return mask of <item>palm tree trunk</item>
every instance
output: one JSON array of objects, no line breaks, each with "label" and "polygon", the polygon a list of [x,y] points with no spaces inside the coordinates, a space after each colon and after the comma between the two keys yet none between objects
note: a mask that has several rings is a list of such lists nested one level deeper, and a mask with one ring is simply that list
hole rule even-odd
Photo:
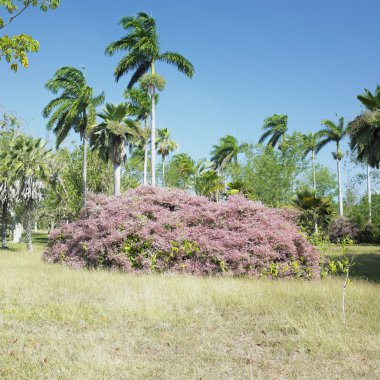
[{"label": "palm tree trunk", "polygon": [[338,183],[338,196],[339,210],[339,214],[342,218],[343,214],[343,202],[342,189],[341,176],[340,165],[340,161],[341,160],[337,159],[337,165]]},{"label": "palm tree trunk", "polygon": [[87,141],[85,135],[83,135],[83,165],[82,169],[83,177],[83,207],[86,207],[87,187]]},{"label": "palm tree trunk", "polygon": [[151,113],[151,156],[152,178],[152,186],[156,186],[156,178],[155,161],[156,137],[155,116],[155,89],[153,85],[151,88],[151,104],[152,108]]},{"label": "palm tree trunk", "polygon": [[[147,184],[147,175],[148,157],[148,138],[144,146],[144,176],[143,183],[145,187]],[[148,116],[147,114],[145,121],[145,128],[148,129]]]},{"label": "palm tree trunk", "polygon": [[165,186],[165,156],[162,156],[162,184],[164,188]]},{"label": "palm tree trunk", "polygon": [[315,153],[316,152],[312,151],[312,162],[313,178],[313,182],[314,190],[316,193],[316,177],[315,160]]},{"label": "palm tree trunk", "polygon": [[368,218],[369,216],[368,222],[371,223],[372,223],[372,201],[371,186],[370,171],[370,167],[371,166],[367,165],[367,182],[368,200],[368,213],[369,211]]},{"label": "palm tree trunk", "polygon": [[32,207],[29,201],[26,206],[25,215],[25,224],[24,229],[25,227],[26,236],[27,248],[29,252],[32,252],[33,250],[32,239]]},{"label": "palm tree trunk", "polygon": [[4,202],[2,205],[2,249],[6,249],[7,247],[7,234],[6,236],[7,230],[7,210],[7,202]]},{"label": "palm tree trunk", "polygon": [[114,195],[116,196],[120,196],[120,187],[121,169],[121,164],[116,162],[113,164],[114,168]]}]

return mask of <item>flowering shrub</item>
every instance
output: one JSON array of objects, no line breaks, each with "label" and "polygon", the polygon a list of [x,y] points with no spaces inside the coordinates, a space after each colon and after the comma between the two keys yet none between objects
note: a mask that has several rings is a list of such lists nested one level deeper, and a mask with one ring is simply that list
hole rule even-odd
[{"label": "flowering shrub", "polygon": [[51,233],[48,248],[43,257],[50,263],[63,262],[75,267],[99,268],[103,267],[130,272],[179,272],[197,274],[213,274],[281,277],[294,276],[308,278],[319,278],[320,274],[319,262],[321,257],[313,247],[298,231],[289,211],[268,208],[257,202],[250,201],[241,196],[231,196],[227,202],[212,202],[204,197],[191,195],[183,191],[144,187],[129,191],[124,197],[114,197],[102,195],[92,196],[78,221],[62,226]]}]

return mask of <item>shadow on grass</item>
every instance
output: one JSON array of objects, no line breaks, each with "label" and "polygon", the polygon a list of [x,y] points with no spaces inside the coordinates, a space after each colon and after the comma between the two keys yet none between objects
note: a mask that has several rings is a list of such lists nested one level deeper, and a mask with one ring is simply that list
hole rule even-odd
[{"label": "shadow on grass", "polygon": [[[357,252],[347,253],[346,256],[355,264],[351,267],[350,274],[350,278],[355,279],[361,279],[371,281],[376,283],[380,283],[380,251],[376,249],[376,252],[366,253]],[[331,258],[337,259],[342,256],[332,255],[327,256]]]}]

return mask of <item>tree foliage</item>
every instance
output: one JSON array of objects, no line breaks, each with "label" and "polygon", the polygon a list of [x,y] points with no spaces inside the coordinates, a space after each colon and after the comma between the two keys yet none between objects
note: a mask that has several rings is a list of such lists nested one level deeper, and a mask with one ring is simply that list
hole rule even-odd
[{"label": "tree foliage", "polygon": [[[20,34],[18,35],[10,36],[6,35],[0,36],[0,60],[5,59],[10,65],[11,70],[17,72],[20,63],[23,67],[27,68],[29,64],[28,57],[28,53],[36,53],[39,49],[39,42],[35,40],[29,34]],[[6,27],[11,23],[30,7],[38,7],[41,11],[46,11],[49,9],[55,9],[60,5],[60,0],[0,0],[0,10],[5,9],[6,16],[0,17],[0,30]]]}]

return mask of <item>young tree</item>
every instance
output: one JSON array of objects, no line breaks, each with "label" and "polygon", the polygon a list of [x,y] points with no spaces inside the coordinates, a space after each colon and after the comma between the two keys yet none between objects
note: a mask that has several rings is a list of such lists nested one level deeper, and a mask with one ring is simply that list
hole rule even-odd
[{"label": "young tree", "polygon": [[106,161],[110,160],[112,162],[114,169],[114,195],[119,197],[120,193],[121,165],[126,157],[126,145],[129,140],[131,140],[131,136],[134,131],[133,128],[136,122],[127,118],[130,114],[127,104],[123,103],[116,105],[107,103],[103,112],[98,115],[103,121],[93,129],[90,139],[90,144],[92,149],[98,149],[101,157]]},{"label": "young tree", "polygon": [[165,161],[167,157],[168,157],[170,153],[178,149],[178,145],[175,141],[170,139],[170,133],[168,129],[166,128],[162,128],[164,129],[159,129],[157,130],[158,134],[158,144],[157,151],[160,156],[161,154],[162,160],[162,184],[164,188],[165,186]]},{"label": "young tree", "polygon": [[46,88],[50,90],[53,94],[61,93],[58,97],[52,100],[43,110],[43,116],[46,118],[51,117],[48,121],[47,128],[53,131],[56,136],[56,147],[58,148],[72,129],[79,134],[83,144],[83,165],[82,169],[83,181],[83,206],[86,207],[87,181],[87,136],[91,127],[95,125],[96,119],[96,108],[104,102],[105,98],[104,92],[96,96],[93,95],[93,89],[88,86],[84,75],[81,70],[71,67],[62,67],[56,71],[55,76],[46,83]]},{"label": "young tree", "polygon": [[163,62],[173,65],[181,72],[191,78],[194,73],[194,67],[187,59],[178,53],[169,51],[161,53],[155,19],[144,12],[140,12],[134,17],[123,17],[120,22],[123,29],[127,31],[127,35],[120,39],[110,44],[104,52],[108,55],[112,55],[120,51],[126,51],[127,53],[125,57],[121,59],[115,70],[114,75],[117,82],[124,75],[132,71],[132,76],[128,84],[128,88],[132,88],[134,84],[150,70],[149,84],[149,88],[151,96],[151,124],[152,164],[152,185],[155,186],[155,159],[154,155],[155,149],[155,92],[157,83],[160,79],[155,72],[155,66],[156,62]]},{"label": "young tree", "polygon": [[[6,62],[10,64],[11,69],[16,72],[20,63],[24,68],[28,68],[28,62],[27,53],[33,53],[39,51],[39,42],[35,40],[29,34],[20,34],[18,35],[10,36],[6,35],[0,36],[0,59],[5,58]],[[0,30],[5,28],[29,8],[36,7],[43,11],[47,11],[49,9],[55,9],[59,6],[60,0],[2,0],[0,3],[0,10],[3,9],[7,17],[0,17]]]},{"label": "young tree", "polygon": [[344,122],[344,118],[340,117],[337,124],[330,120],[324,120],[320,123],[325,127],[317,133],[318,138],[320,138],[316,148],[316,154],[325,146],[331,142],[334,142],[336,145],[336,151],[332,153],[333,156],[337,163],[338,185],[338,191],[339,213],[340,216],[343,216],[343,206],[342,183],[340,165],[340,163],[344,155],[340,148],[340,144],[346,135],[347,131]]}]

